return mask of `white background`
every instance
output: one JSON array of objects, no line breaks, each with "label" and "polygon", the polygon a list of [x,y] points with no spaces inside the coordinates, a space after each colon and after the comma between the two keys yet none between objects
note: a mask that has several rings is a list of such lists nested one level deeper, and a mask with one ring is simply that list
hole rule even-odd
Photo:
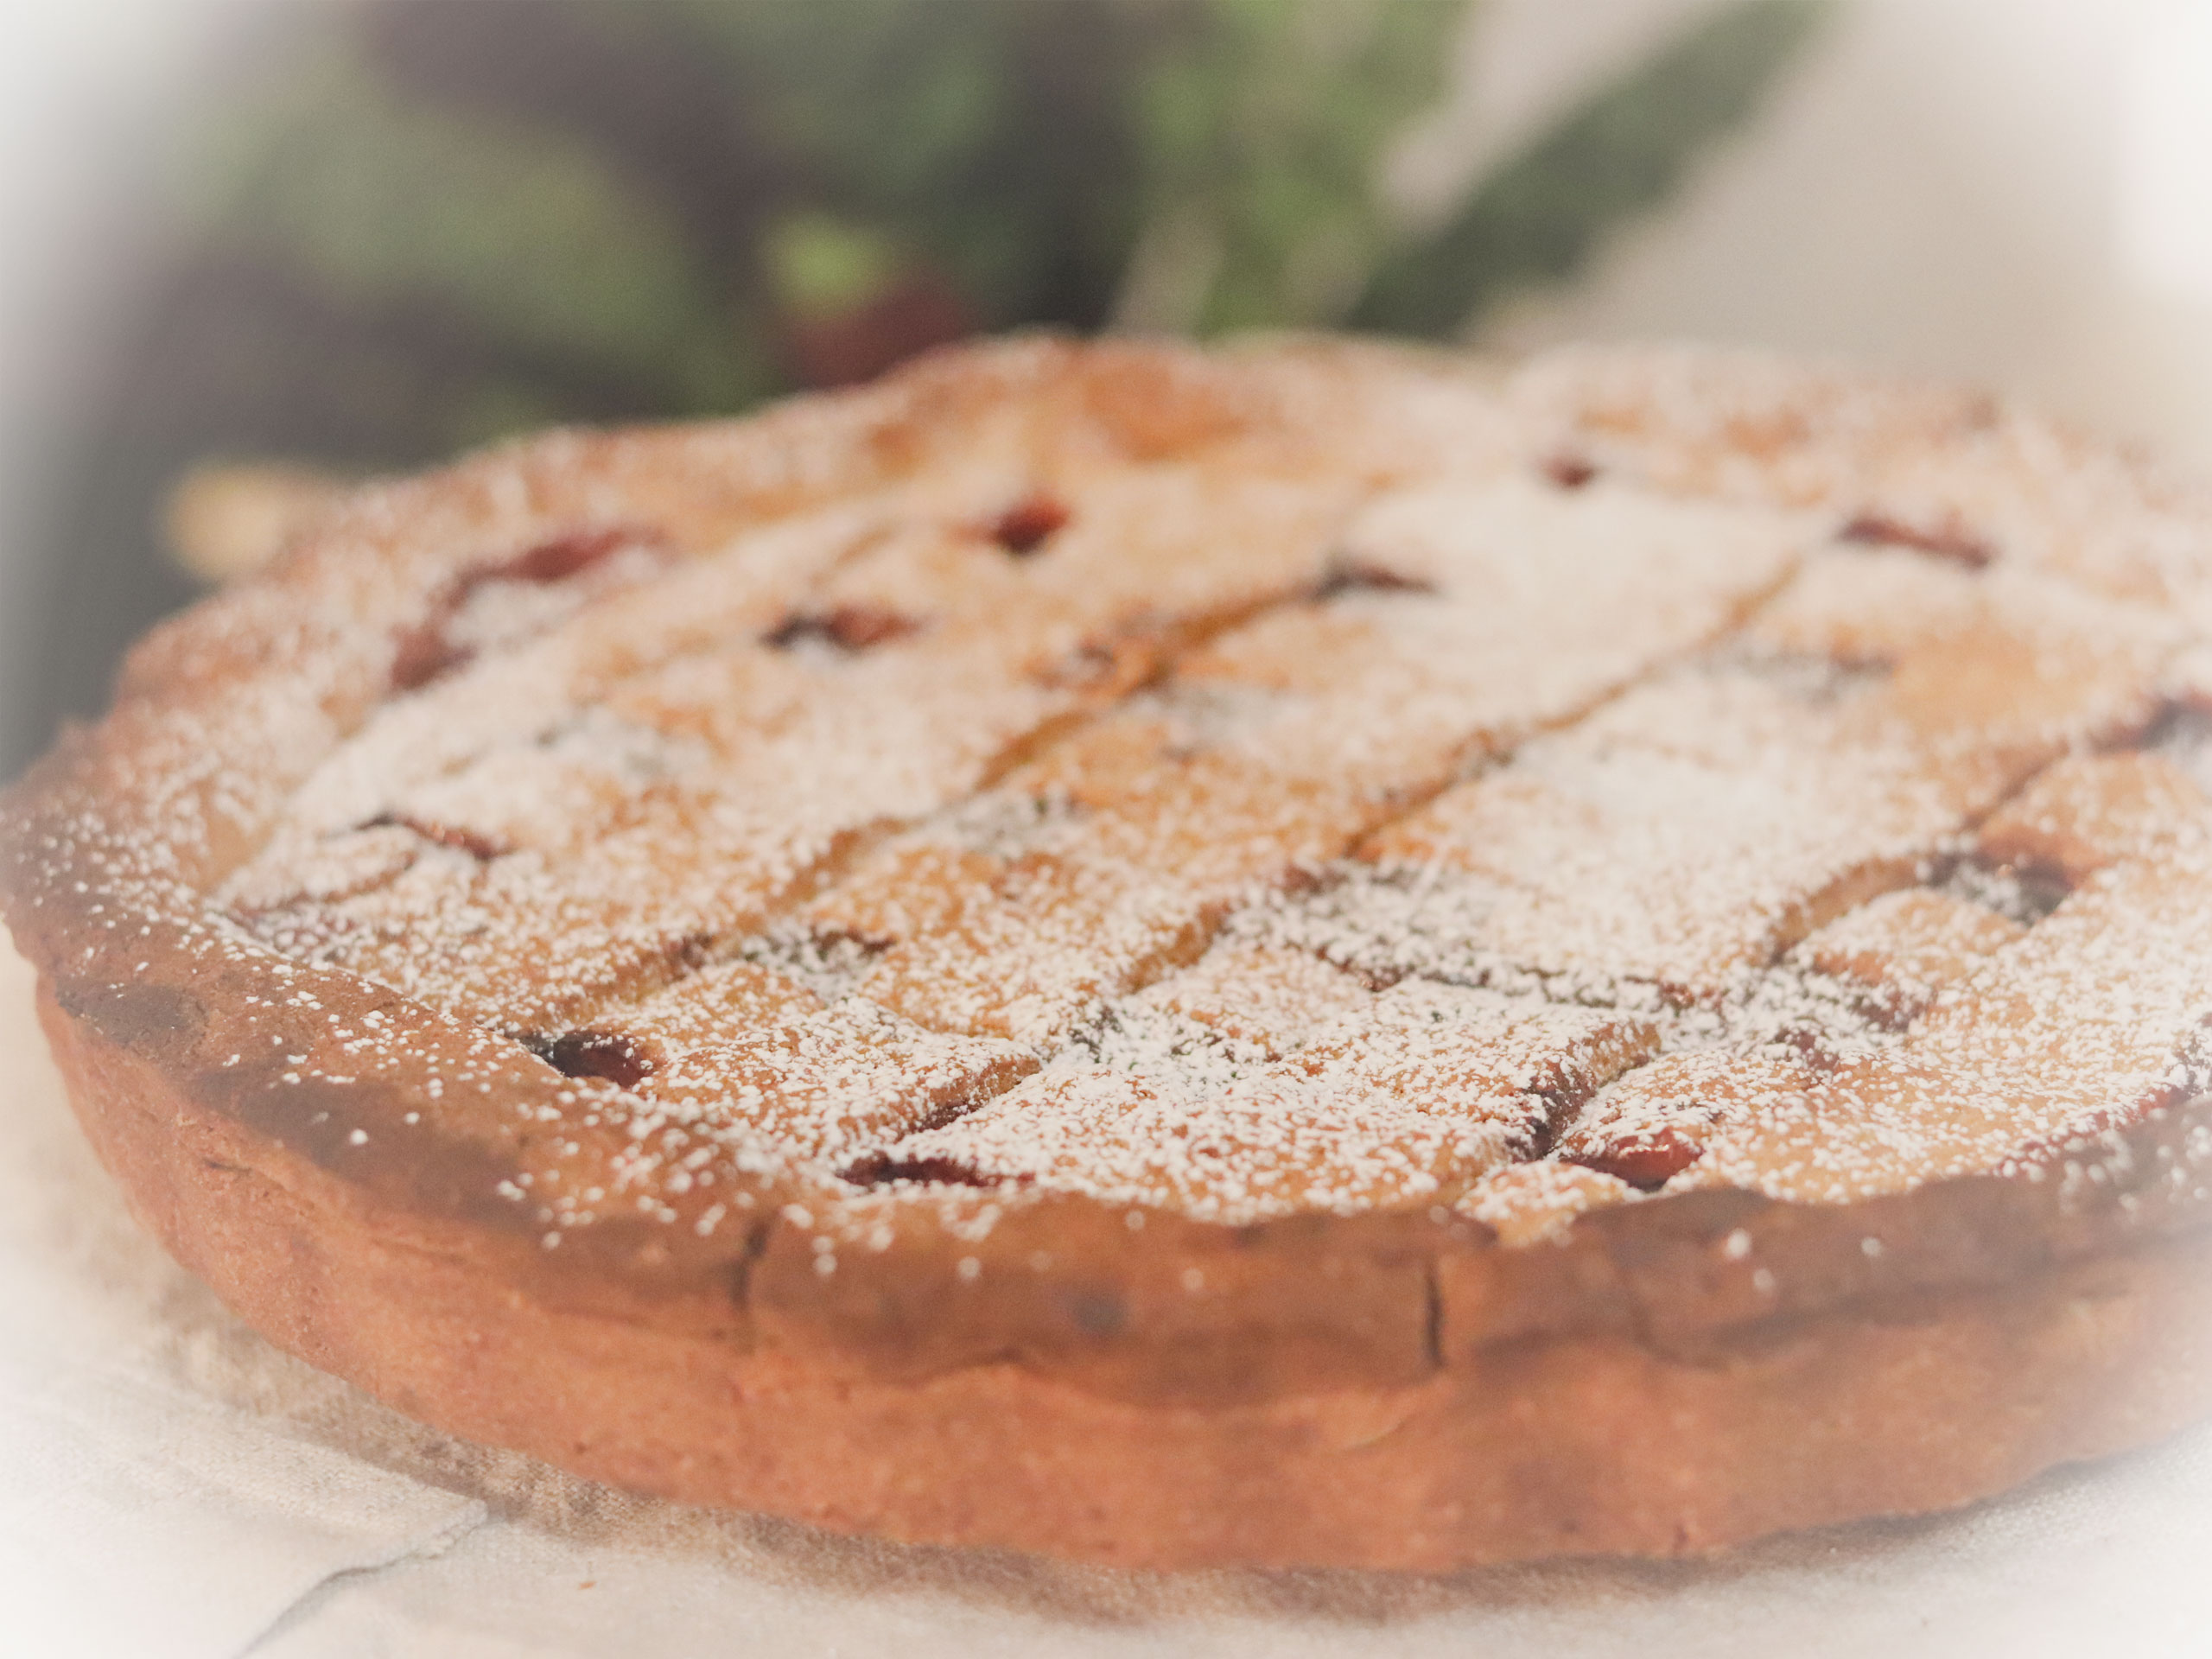
[{"label": "white background", "polygon": [[[995,1564],[977,1578],[936,1562],[828,1551],[828,1568],[773,1529],[694,1522],[648,1506],[591,1529],[539,1510],[497,1516],[466,1491],[452,1501],[466,1536],[440,1556],[453,1507],[414,1479],[427,1452],[385,1451],[350,1474],[315,1461],[349,1437],[404,1435],[392,1420],[257,1346],[129,1230],[33,1065],[0,1071],[9,1179],[0,1211],[0,1376],[30,1391],[0,1398],[0,1465],[62,1446],[72,1402],[94,1409],[92,1451],[156,1473],[188,1426],[230,1482],[312,1466],[330,1515],[291,1563],[315,1588],[264,1652],[515,1651],[500,1632],[571,1632],[579,1651],[621,1651],[625,1631],[658,1650],[947,1652],[1326,1651],[2179,1653],[2208,1624],[2192,1563],[2202,1560],[2209,1440],[1935,1529],[1794,1548],[1710,1581],[1632,1571],[1484,1590],[1359,1591],[1323,1581],[1133,1585]],[[1778,100],[1767,124],[1706,169],[1676,212],[1620,239],[1578,291],[1515,307],[1493,332],[1509,344],[1583,334],[1691,335],[1815,350],[1996,383],[2212,470],[2212,3],[2206,0],[1859,0]],[[240,24],[268,0],[0,0],[0,608],[29,603],[23,514],[71,388],[154,232],[178,111],[235,49]],[[1471,38],[1461,98],[1400,156],[1394,181],[1415,213],[1694,8],[1694,0],[1495,0]],[[137,1586],[138,1651],[161,1652],[198,1625],[166,1610],[231,1592],[219,1580],[240,1556],[205,1532],[207,1561],[172,1546],[197,1525],[187,1504],[169,1535],[155,1512],[125,1552],[76,1555],[82,1584],[56,1577],[73,1547],[61,1516],[18,1509],[13,1536],[48,1545],[35,1586],[27,1548],[0,1548],[0,1639],[30,1655],[67,1650],[87,1626],[41,1625],[26,1609],[101,1606]],[[0,1029],[19,1061],[29,1050],[20,970],[0,952]],[[382,1503],[396,1539],[432,1541],[388,1572],[363,1566]],[[6,1399],[44,1401],[41,1440]],[[38,1334],[67,1329],[86,1344],[75,1358]],[[257,1439],[272,1400],[288,1413],[274,1440]],[[254,1378],[250,1398],[210,1379]],[[176,1599],[143,1607],[154,1583]]]}]

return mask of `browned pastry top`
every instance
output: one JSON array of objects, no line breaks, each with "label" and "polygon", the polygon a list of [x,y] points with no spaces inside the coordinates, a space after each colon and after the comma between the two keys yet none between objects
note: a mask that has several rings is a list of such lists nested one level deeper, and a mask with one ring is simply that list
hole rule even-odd
[{"label": "browned pastry top", "polygon": [[770,1311],[896,1367],[1014,1351],[1154,1389],[1161,1353],[1201,1329],[1246,1357],[1189,1385],[1267,1389],[1274,1366],[1418,1370],[1445,1345],[1589,1320],[1684,1332],[1999,1270],[2203,1220],[2205,1021],[2212,1016],[2212,512],[2134,462],[1987,400],[1694,353],[1567,353],[1509,371],[1368,346],[1291,340],[1220,353],[1026,340],[936,356],[883,385],[721,426],[543,439],[357,496],[266,576],[168,624],[132,657],[117,709],[14,792],[4,824],[10,923],[67,1012],[151,1060],[199,1100],[393,1212],[507,1239],[512,1273],[549,1294],[678,1294],[737,1274],[741,1316]]}]

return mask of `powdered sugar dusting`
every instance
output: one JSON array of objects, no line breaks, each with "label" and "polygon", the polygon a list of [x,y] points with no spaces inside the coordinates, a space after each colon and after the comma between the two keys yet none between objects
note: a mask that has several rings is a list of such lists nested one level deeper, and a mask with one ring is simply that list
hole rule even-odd
[{"label": "powdered sugar dusting", "polygon": [[[143,824],[120,837],[139,881],[202,950],[359,976],[434,1011],[479,1045],[439,1087],[531,1076],[533,1185],[510,1195],[557,1234],[621,1210],[711,1230],[741,1206],[727,1171],[790,1173],[824,1217],[930,1204],[975,1230],[1026,1194],[1055,1191],[1219,1220],[1451,1205],[1516,1244],[1556,1237],[1587,1209],[1702,1185],[1830,1202],[1969,1172],[2060,1163],[2150,1107],[2200,1090],[2212,1001],[2212,820],[2190,704],[2212,645],[2212,514],[2177,486],[1990,402],[1688,354],[1558,355],[1498,385],[1427,361],[1305,344],[1211,361],[1027,345],[924,370],[827,413],[779,415],[790,453],[744,463],[721,508],[700,469],[668,493],[610,480],[753,453],[701,433],[636,449],[543,524],[575,439],[486,477],[435,557],[407,538],[399,497],[366,499],[353,536],[397,550],[371,575],[331,560],[311,621],[253,594],[145,656],[149,684],[213,675],[238,639],[282,642],[307,664],[359,608],[398,642],[183,713],[131,706]],[[265,767],[207,760],[209,709],[268,744]],[[372,1064],[359,1032],[278,1074],[349,1076]]]}]

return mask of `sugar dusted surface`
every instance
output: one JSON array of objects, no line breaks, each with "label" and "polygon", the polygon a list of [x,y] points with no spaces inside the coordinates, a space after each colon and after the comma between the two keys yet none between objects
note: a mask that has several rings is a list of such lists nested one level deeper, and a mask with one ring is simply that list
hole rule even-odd
[{"label": "sugar dusted surface", "polygon": [[[1592,1209],[1703,1185],[1838,1202],[1972,1173],[2042,1171],[2082,1140],[2205,1090],[2212,1003],[2212,824],[2195,664],[2212,651],[2212,557],[2202,505],[2118,459],[1989,402],[1677,353],[1558,354],[1500,382],[1446,364],[1289,345],[1206,360],[1029,346],[983,360],[982,393],[925,372],[828,412],[794,411],[779,467],[733,440],[731,505],[708,512],[696,482],[558,499],[559,439],[528,463],[490,462],[468,512],[421,523],[372,496],[301,582],[318,597],[304,623],[256,589],[146,652],[156,677],[264,635],[375,643],[283,687],[246,677],[219,719],[131,706],[151,817],[123,861],[200,950],[356,976],[430,1011],[454,1046],[444,1089],[527,1077],[537,1173],[524,1203],[552,1239],[619,1211],[712,1231],[741,1173],[777,1172],[827,1218],[933,1205],[970,1225],[1050,1192],[1222,1221],[1404,1208],[1460,1214],[1532,1246]],[[191,719],[260,733],[265,766],[209,766]],[[369,1030],[296,1063],[334,1077],[393,1061]]]}]

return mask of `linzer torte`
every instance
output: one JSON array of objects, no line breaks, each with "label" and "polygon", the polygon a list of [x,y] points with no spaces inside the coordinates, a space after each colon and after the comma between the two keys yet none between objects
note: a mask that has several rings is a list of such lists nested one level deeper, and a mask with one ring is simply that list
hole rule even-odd
[{"label": "linzer torte", "polygon": [[1317,1563],[1422,1568],[1572,1552],[1702,1552],[1777,1529],[1961,1504],[2055,1464],[2146,1441],[2211,1408],[2212,504],[2143,463],[1989,398],[1713,353],[1569,351],[1512,367],[1315,340],[1220,352],[1026,340],[938,354],[879,385],[717,425],[543,437],[350,497],[264,574],[161,626],[130,657],[114,707],[14,788],[0,830],[8,916],[85,1128],[149,1229],[270,1339],[427,1421],[630,1487],[909,1540],[1012,1547],[1127,1564]]}]

